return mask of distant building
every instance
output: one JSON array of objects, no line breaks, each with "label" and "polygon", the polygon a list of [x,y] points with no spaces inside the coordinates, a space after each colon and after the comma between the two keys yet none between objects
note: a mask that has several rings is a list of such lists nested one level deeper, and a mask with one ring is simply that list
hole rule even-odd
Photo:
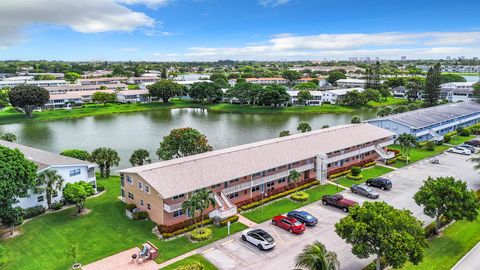
[{"label": "distant building", "polygon": [[475,102],[467,102],[451,103],[392,115],[365,121],[371,124],[391,131],[399,135],[405,133],[414,135],[419,141],[436,140],[442,140],[444,134],[455,130],[461,127],[471,126],[480,122],[480,104]]},{"label": "distant building", "polygon": [[[312,99],[306,102],[306,105],[310,105],[317,106],[323,103],[329,103],[334,104],[336,103],[349,92],[353,91],[355,90],[359,92],[363,92],[365,90],[362,88],[350,88],[346,89],[333,89],[322,91],[310,91],[311,96],[312,94]],[[290,95],[292,104],[298,105],[298,95],[299,91],[295,90],[289,90],[288,93]]]},{"label": "distant building", "polygon": [[401,60],[403,61],[407,60],[407,56],[401,56]]},{"label": "distant building", "polygon": [[450,102],[468,101],[472,100],[473,96],[473,88],[474,82],[449,82],[451,83],[447,83],[440,85],[440,98],[448,100]]},{"label": "distant building", "polygon": [[[96,188],[95,164],[89,162],[76,159],[45,151],[38,149],[10,142],[0,140],[0,145],[6,147],[13,149],[17,149],[24,154],[26,158],[38,165],[37,174],[49,170],[54,170],[60,175],[61,175],[64,181],[64,185],[68,183],[72,183],[80,181],[84,181],[91,184]],[[19,201],[17,205],[23,208],[27,208],[39,205],[47,208],[47,204],[45,192],[41,193],[36,193],[32,190],[29,190],[26,198],[19,198]],[[53,195],[52,202],[59,202],[62,198],[62,190],[60,189]]]},{"label": "distant building", "polygon": [[142,103],[151,101],[148,90],[142,89],[138,90],[133,90],[121,91],[117,92],[117,101],[123,103]]},{"label": "distant building", "polygon": [[364,87],[366,82],[364,79],[340,79],[335,82],[338,87],[343,88]]},{"label": "distant building", "polygon": [[95,78],[81,79],[77,80],[78,83],[82,85],[98,85],[115,84],[126,83],[128,78],[126,77],[98,77],[100,78]]},{"label": "distant building", "polygon": [[128,88],[126,84],[112,84],[98,85],[94,84],[96,85],[71,85],[55,86],[51,86],[45,87],[46,90],[50,92],[50,94],[57,94],[69,92],[86,91],[99,91],[104,89],[100,89],[102,88],[106,88],[105,90],[127,90]]},{"label": "distant building", "polygon": [[31,80],[27,78],[21,79],[18,76],[14,79],[10,78],[7,78],[1,81],[0,82],[0,89],[3,88],[11,88],[20,85],[24,84],[37,86],[39,87],[43,87],[60,86],[67,85],[67,82],[64,80]]}]

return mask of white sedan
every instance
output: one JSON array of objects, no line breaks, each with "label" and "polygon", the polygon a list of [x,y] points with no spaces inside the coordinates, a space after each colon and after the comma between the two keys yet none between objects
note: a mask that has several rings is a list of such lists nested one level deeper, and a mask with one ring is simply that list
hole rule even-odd
[{"label": "white sedan", "polygon": [[448,152],[460,154],[465,155],[471,155],[472,152],[468,149],[461,147],[454,147],[450,149],[449,148]]},{"label": "white sedan", "polygon": [[242,236],[241,237],[243,241],[245,241],[249,242],[259,248],[259,250],[266,250],[274,248],[276,245],[276,243],[272,236],[263,230],[261,229],[247,229],[242,232]]}]

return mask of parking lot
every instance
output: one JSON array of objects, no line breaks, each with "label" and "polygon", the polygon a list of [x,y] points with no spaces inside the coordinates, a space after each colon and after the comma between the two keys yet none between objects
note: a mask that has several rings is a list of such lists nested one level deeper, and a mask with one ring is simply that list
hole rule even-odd
[{"label": "parking lot", "polygon": [[[311,213],[319,219],[319,223],[314,227],[309,227],[302,235],[292,235],[288,232],[280,228],[272,226],[270,222],[259,224],[254,228],[261,228],[270,233],[276,239],[277,245],[272,251],[260,251],[254,246],[242,241],[239,234],[233,235],[223,240],[208,246],[201,250],[203,255],[220,269],[294,269],[295,256],[300,253],[304,246],[317,240],[325,244],[328,249],[336,252],[341,264],[341,269],[361,269],[374,259],[360,259],[351,253],[351,247],[342,239],[338,237],[334,230],[334,224],[347,215],[339,209],[322,205],[320,201],[306,206],[300,209]],[[468,182],[471,189],[480,189],[479,173],[473,170],[473,164],[467,160],[469,156],[447,153],[439,156],[440,164],[431,164],[429,159],[424,160],[406,167],[394,171],[384,176],[392,180],[393,186],[391,191],[378,190],[380,196],[379,200],[385,201],[397,208],[403,208],[411,210],[416,217],[428,224],[432,219],[422,214],[422,208],[416,205],[412,197],[428,176],[436,177],[443,176],[453,176]],[[352,193],[347,190],[342,192],[344,197],[361,203],[369,199]]]}]

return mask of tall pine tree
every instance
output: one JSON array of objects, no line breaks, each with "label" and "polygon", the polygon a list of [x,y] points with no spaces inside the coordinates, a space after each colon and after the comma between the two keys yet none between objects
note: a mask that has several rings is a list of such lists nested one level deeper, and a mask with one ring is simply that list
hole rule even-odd
[{"label": "tall pine tree", "polygon": [[427,106],[432,106],[436,105],[439,99],[440,94],[441,74],[441,66],[438,62],[435,66],[429,69],[427,74],[424,94],[425,96],[425,102]]}]

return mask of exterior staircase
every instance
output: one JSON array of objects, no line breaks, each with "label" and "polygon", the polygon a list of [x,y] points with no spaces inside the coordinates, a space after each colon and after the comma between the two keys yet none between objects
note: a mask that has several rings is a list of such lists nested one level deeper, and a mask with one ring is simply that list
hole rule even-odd
[{"label": "exterior staircase", "polygon": [[394,157],[395,157],[395,153],[386,151],[380,146],[378,145],[376,145],[374,149],[381,158],[387,160],[385,159],[390,159]]},{"label": "exterior staircase", "polygon": [[237,206],[230,202],[230,201],[225,195],[223,192],[218,192],[214,194],[214,195],[217,206],[217,209],[214,210],[209,213],[209,217],[212,218],[217,218],[222,220],[235,215],[237,214]]},{"label": "exterior staircase", "polygon": [[438,134],[435,130],[431,129],[429,130],[429,134],[433,137],[429,140],[438,141],[443,140],[443,136]]}]

